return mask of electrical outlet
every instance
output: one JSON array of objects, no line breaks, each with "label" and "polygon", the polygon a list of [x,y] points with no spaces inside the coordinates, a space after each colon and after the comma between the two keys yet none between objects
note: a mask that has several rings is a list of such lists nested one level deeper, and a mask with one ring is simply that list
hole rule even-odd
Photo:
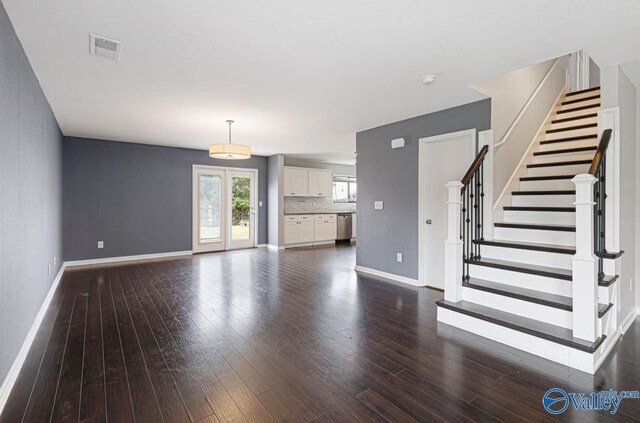
[{"label": "electrical outlet", "polygon": [[261,201],[259,201],[259,207],[262,207],[263,206],[263,202]]},{"label": "electrical outlet", "polygon": [[104,241],[98,241],[98,248],[100,249],[104,248]]},{"label": "electrical outlet", "polygon": [[397,262],[402,263],[403,261],[403,255],[402,253],[398,253],[397,252],[396,257]]}]

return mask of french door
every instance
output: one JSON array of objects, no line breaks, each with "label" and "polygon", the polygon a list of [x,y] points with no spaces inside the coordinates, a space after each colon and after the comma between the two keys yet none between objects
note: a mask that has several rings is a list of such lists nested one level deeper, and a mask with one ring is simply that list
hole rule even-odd
[{"label": "french door", "polygon": [[257,171],[201,166],[193,166],[193,253],[209,252],[234,249],[255,247],[257,222],[255,212]]}]

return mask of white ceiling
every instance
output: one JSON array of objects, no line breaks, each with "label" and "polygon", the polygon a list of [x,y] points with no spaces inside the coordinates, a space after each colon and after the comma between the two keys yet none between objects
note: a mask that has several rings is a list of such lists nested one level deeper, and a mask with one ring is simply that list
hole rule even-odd
[{"label": "white ceiling", "polygon": [[[583,48],[597,45],[605,62],[617,60],[604,40],[625,41],[635,55],[640,34],[640,2],[633,0],[542,0],[525,2],[508,0],[271,0],[267,1],[163,0],[148,1],[116,0],[2,0],[65,135],[70,135],[204,149],[211,143],[227,139],[225,119],[235,118],[234,141],[251,145],[255,154],[283,153],[306,158],[337,162],[352,162],[356,131],[481,99],[483,95],[469,88],[468,84]],[[120,63],[88,55],[89,31],[124,42]],[[421,86],[421,76],[431,73],[440,76],[434,86]]]}]

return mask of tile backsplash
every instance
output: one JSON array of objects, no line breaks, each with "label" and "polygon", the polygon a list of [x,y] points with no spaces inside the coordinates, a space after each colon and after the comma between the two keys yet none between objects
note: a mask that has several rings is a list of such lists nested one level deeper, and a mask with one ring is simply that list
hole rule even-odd
[{"label": "tile backsplash", "polygon": [[284,210],[285,214],[300,213],[311,213],[315,212],[322,213],[345,212],[356,211],[356,203],[334,203],[332,197],[284,197]]}]

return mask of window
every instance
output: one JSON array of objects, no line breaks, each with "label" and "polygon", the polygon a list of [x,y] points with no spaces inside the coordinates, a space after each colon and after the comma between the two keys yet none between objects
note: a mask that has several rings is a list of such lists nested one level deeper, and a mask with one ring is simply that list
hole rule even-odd
[{"label": "window", "polygon": [[333,179],[333,201],[336,203],[355,203],[357,199],[357,185],[355,177],[339,176],[335,176]]}]

